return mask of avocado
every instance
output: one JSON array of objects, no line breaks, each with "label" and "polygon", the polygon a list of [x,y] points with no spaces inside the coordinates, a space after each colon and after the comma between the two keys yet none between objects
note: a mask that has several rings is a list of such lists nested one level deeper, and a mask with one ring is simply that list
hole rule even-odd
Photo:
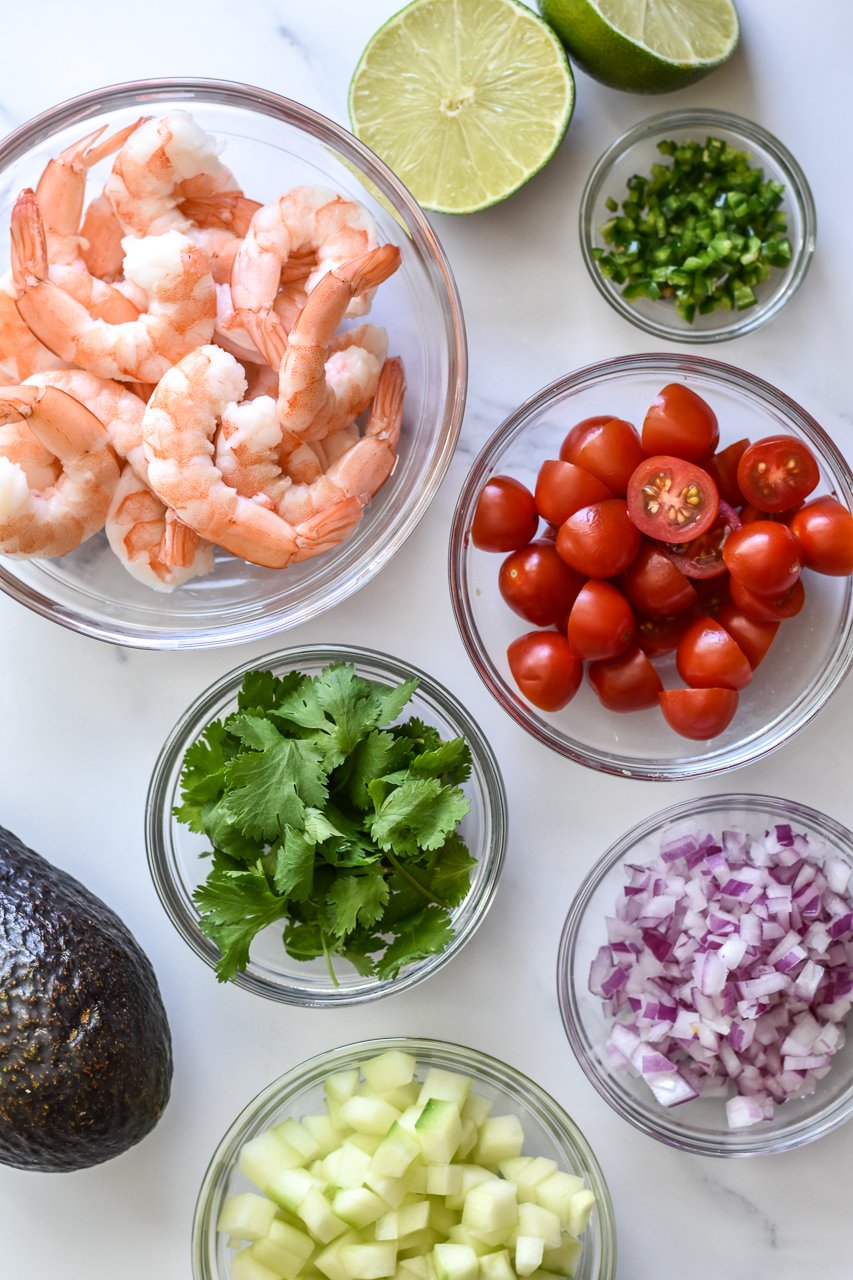
[{"label": "avocado", "polygon": [[75,879],[49,863],[0,826],[0,1162],[29,1170],[64,1171],[88,1167],[116,1156],[143,1138],[154,1127],[168,1102],[172,1074],[171,1036],[156,978],[149,960],[119,917]]}]

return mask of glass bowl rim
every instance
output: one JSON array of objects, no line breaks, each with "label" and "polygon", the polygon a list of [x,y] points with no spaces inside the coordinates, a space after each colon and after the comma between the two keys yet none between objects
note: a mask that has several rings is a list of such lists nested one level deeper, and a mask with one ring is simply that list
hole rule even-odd
[{"label": "glass bowl rim", "polygon": [[[800,287],[807,273],[814,253],[817,231],[817,215],[813,194],[805,174],[795,157],[776,136],[757,123],[733,113],[707,107],[691,107],[663,112],[639,121],[616,138],[597,159],[584,185],[579,208],[579,236],[583,261],[596,288],[615,311],[644,332],[674,342],[705,344],[732,339],[753,331],[775,316]],[[699,331],[681,320],[670,323],[641,314],[629,300],[603,276],[592,256],[596,229],[592,227],[593,209],[614,166],[632,146],[669,129],[688,127],[692,125],[718,127],[765,151],[781,171],[791,203],[796,207],[803,224],[802,236],[794,258],[787,268],[788,276],[783,286],[771,297],[742,312],[732,312],[730,322]]]},{"label": "glass bowl rim", "polygon": [[437,305],[443,316],[448,372],[442,399],[442,417],[432,461],[379,550],[366,548],[361,562],[323,588],[322,599],[295,611],[292,604],[253,618],[220,623],[190,631],[149,632],[141,623],[130,624],[112,617],[93,618],[84,606],[54,601],[43,588],[23,582],[0,561],[0,590],[38,615],[82,635],[124,647],[158,651],[192,651],[214,649],[265,638],[279,630],[294,627],[321,615],[350,597],[382,570],[410,537],[428,509],[448,469],[461,432],[468,382],[467,342],[461,301],[447,255],[423,210],[384,162],[342,126],[311,108],[264,88],[221,79],[196,77],[163,77],[114,83],[64,100],[24,122],[0,141],[0,171],[59,130],[103,112],[132,105],[185,100],[188,107],[198,97],[261,114],[298,129],[355,167],[389,204],[400,230],[415,246],[434,289]]},{"label": "glass bowl rim", "polygon": [[401,1036],[385,1036],[353,1042],[312,1055],[267,1085],[237,1115],[223,1135],[209,1161],[197,1196],[192,1229],[193,1280],[221,1280],[208,1269],[205,1246],[215,1226],[210,1219],[211,1204],[222,1172],[232,1167],[248,1124],[255,1122],[265,1123],[281,1105],[320,1081],[326,1074],[373,1055],[393,1049],[445,1059],[500,1088],[516,1099],[545,1127],[562,1133],[572,1151],[579,1156],[583,1171],[596,1197],[596,1213],[601,1259],[598,1273],[590,1280],[616,1280],[616,1229],[610,1192],[598,1159],[577,1123],[549,1093],[518,1068],[501,1059],[469,1046],[436,1038]]},{"label": "glass bowl rim", "polygon": [[195,954],[211,968],[216,964],[216,950],[198,929],[197,920],[178,891],[169,854],[162,838],[168,800],[167,785],[174,765],[199,732],[224,694],[236,694],[245,673],[259,669],[273,670],[306,662],[372,664],[396,680],[418,678],[420,687],[456,725],[471,749],[473,768],[482,789],[491,824],[491,838],[479,861],[486,871],[469,916],[443,951],[418,961],[393,979],[379,980],[352,992],[343,989],[302,994],[287,980],[281,986],[247,971],[238,973],[231,984],[279,1003],[305,1008],[338,1008],[365,1003],[412,988],[444,967],[474,935],[493,903],[504,864],[508,839],[508,807],[504,781],[495,753],[476,720],[458,698],[433,676],[413,664],[375,649],[352,645],[311,643],[291,646],[246,661],[216,679],[193,698],[172,727],[158,753],[147,790],[144,818],[146,854],[149,870],[160,904],[179,935]]},{"label": "glass bowl rim", "polygon": [[[493,457],[500,447],[519,438],[532,420],[571,391],[591,385],[610,373],[618,377],[655,372],[704,376],[767,404],[793,422],[816,449],[824,466],[828,461],[845,487],[842,497],[853,511],[853,471],[829,435],[801,405],[769,382],[736,366],[703,355],[675,352],[624,354],[580,367],[541,388],[505,417],[477,454],[459,493],[452,520],[448,546],[448,571],[453,614],[464,646],[476,672],[500,706],[537,741],[573,761],[614,776],[653,781],[683,780],[719,774],[765,757],[803,729],[826,704],[853,668],[853,644],[837,646],[794,724],[788,727],[789,713],[778,719],[773,736],[766,742],[754,734],[747,747],[736,742],[726,749],[723,758],[697,756],[672,760],[641,762],[607,752],[594,752],[542,726],[532,712],[516,698],[500,676],[475,623],[468,589],[466,561],[471,520],[478,491],[492,469]],[[853,610],[848,609],[845,635],[853,635]],[[847,579],[847,595],[851,597],[853,579]]]},{"label": "glass bowl rim", "polygon": [[638,822],[611,843],[586,874],[571,900],[562,928],[556,962],[557,996],[565,1034],[576,1060],[597,1092],[619,1116],[648,1136],[668,1146],[696,1155],[739,1158],[777,1154],[804,1146],[836,1130],[853,1116],[853,1075],[845,1093],[818,1125],[812,1116],[770,1133],[760,1129],[728,1130],[721,1119],[718,1138],[680,1131],[676,1124],[665,1121],[668,1114],[678,1115],[678,1108],[657,1114],[651,1093],[647,1103],[628,1103],[610,1087],[611,1074],[601,1070],[587,1049],[572,974],[580,928],[594,895],[636,844],[677,819],[696,817],[738,809],[767,814],[767,818],[790,819],[796,809],[796,819],[829,836],[845,848],[843,856],[853,872],[853,831],[830,816],[805,803],[762,793],[715,793],[676,802]]}]

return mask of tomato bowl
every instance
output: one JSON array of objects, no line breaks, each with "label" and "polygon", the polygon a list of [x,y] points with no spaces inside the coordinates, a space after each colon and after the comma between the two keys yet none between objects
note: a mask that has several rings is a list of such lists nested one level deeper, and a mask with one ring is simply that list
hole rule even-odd
[{"label": "tomato bowl", "polygon": [[[786,394],[748,372],[704,357],[660,353],[625,356],[587,366],[555,381],[525,402],[501,424],[477,457],[458,500],[451,531],[449,565],[452,602],[461,637],[478,674],[507,713],[540,742],[572,760],[611,775],[653,780],[676,780],[723,772],[749,763],[775,750],[808,723],[840,685],[853,663],[853,579],[804,570],[805,600],[798,614],[783,622],[771,647],[740,694],[726,694],[738,707],[726,728],[706,738],[702,707],[686,738],[669,727],[657,706],[622,714],[603,706],[585,673],[575,694],[562,709],[546,712],[522,697],[511,672],[508,648],[545,621],[531,623],[508,608],[497,584],[503,558],[473,544],[472,529],[481,493],[492,477],[509,476],[533,492],[544,460],[556,459],[569,429],[593,416],[616,417],[638,426],[662,388],[682,384],[709,404],[719,423],[718,456],[737,441],[783,437],[795,450],[805,445],[819,468],[817,484],[809,500],[830,494],[849,512],[853,507],[853,472],[820,424]],[[682,684],[672,650],[654,658],[654,666],[665,690],[673,691]],[[618,572],[626,535],[618,522],[607,532],[611,571]],[[700,583],[702,612],[714,612],[713,584]],[[547,646],[559,644],[558,628],[537,632]],[[540,540],[554,537],[554,528],[539,525]],[[556,535],[558,550],[565,524]]]}]

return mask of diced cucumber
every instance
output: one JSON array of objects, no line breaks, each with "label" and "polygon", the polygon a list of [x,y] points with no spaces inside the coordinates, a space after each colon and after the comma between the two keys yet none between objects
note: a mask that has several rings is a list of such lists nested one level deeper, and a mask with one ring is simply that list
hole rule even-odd
[{"label": "diced cucumber", "polygon": [[508,1250],[504,1249],[497,1252],[491,1252],[480,1256],[479,1262],[480,1274],[480,1280],[516,1280],[516,1274],[512,1266]]},{"label": "diced cucumber", "polygon": [[231,1260],[231,1273],[233,1280],[282,1280],[277,1274],[257,1260],[252,1253],[254,1246],[252,1245],[233,1256]]},{"label": "diced cucumber", "polygon": [[428,1171],[431,1166],[424,1164],[420,1160],[416,1160],[410,1167],[406,1175],[410,1193],[420,1196],[428,1195]]},{"label": "diced cucumber", "polygon": [[[457,1224],[448,1231],[448,1240],[453,1243],[464,1245],[472,1249],[478,1257],[493,1250],[496,1245],[487,1243],[461,1224]],[[503,1239],[500,1243],[507,1243]]]},{"label": "diced cucumber", "polygon": [[323,1169],[326,1182],[331,1186],[341,1188],[354,1189],[362,1186],[371,1161],[371,1155],[354,1142],[348,1139],[339,1147],[328,1154],[323,1161]]},{"label": "diced cucumber", "polygon": [[273,1221],[269,1234],[255,1244],[253,1254],[255,1258],[285,1280],[295,1280],[314,1250],[313,1242],[304,1234],[279,1221]]},{"label": "diced cucumber", "polygon": [[396,1270],[396,1246],[392,1243],[364,1243],[346,1245],[341,1250],[341,1260],[352,1280],[382,1280],[386,1277],[392,1277]]},{"label": "diced cucumber", "polygon": [[583,1241],[564,1235],[559,1246],[555,1249],[544,1251],[542,1267],[549,1272],[560,1276],[571,1277],[575,1275],[583,1246]]},{"label": "diced cucumber", "polygon": [[314,1265],[320,1274],[330,1280],[350,1280],[349,1273],[342,1260],[341,1255],[342,1248],[349,1244],[362,1242],[356,1232],[350,1231],[338,1238],[314,1258]]},{"label": "diced cucumber", "polygon": [[466,1198],[462,1213],[462,1225],[481,1236],[512,1229],[519,1220],[519,1208],[517,1202],[517,1192],[514,1184],[504,1179],[490,1177],[471,1190]]},{"label": "diced cucumber", "polygon": [[304,1126],[298,1121],[292,1118],[288,1118],[270,1131],[285,1141],[301,1155],[303,1163],[307,1164],[317,1158],[321,1153],[321,1147]]},{"label": "diced cucumber", "polygon": [[487,1165],[497,1165],[502,1160],[520,1155],[524,1144],[524,1131],[517,1115],[488,1116],[480,1128],[475,1157],[478,1162]]},{"label": "diced cucumber", "polygon": [[533,1197],[535,1202],[557,1214],[564,1229],[568,1229],[570,1218],[572,1214],[571,1203],[574,1196],[585,1188],[581,1177],[558,1170],[533,1187]]},{"label": "diced cucumber", "polygon": [[266,1131],[249,1140],[242,1146],[238,1161],[239,1168],[255,1185],[264,1190],[269,1183],[280,1174],[289,1170],[299,1168],[303,1162],[299,1154],[272,1131]]},{"label": "diced cucumber", "polygon": [[478,1129],[488,1116],[492,1106],[492,1101],[479,1094],[469,1092],[461,1110],[462,1120],[472,1120]]},{"label": "diced cucumber", "polygon": [[470,1246],[456,1243],[445,1243],[435,1245],[432,1256],[438,1280],[477,1280],[479,1265],[477,1255]]},{"label": "diced cucumber", "polygon": [[345,1123],[358,1133],[384,1136],[395,1121],[399,1120],[401,1111],[379,1098],[370,1098],[359,1095],[353,1095],[342,1103],[341,1116]]},{"label": "diced cucumber", "polygon": [[404,1236],[398,1241],[398,1260],[406,1260],[416,1256],[422,1256],[429,1253],[436,1244],[442,1242],[442,1237],[431,1228],[427,1227]]},{"label": "diced cucumber", "polygon": [[385,1214],[376,1222],[375,1235],[376,1240],[399,1240],[428,1226],[430,1206],[428,1200],[420,1200],[402,1206]]},{"label": "diced cucumber", "polygon": [[421,1153],[421,1143],[395,1121],[382,1139],[371,1159],[370,1171],[381,1176],[392,1177],[401,1177]]},{"label": "diced cucumber", "polygon": [[516,1271],[519,1276],[528,1276],[540,1267],[544,1252],[544,1242],[541,1236],[532,1236],[518,1235],[516,1239],[514,1265]]},{"label": "diced cucumber", "polygon": [[404,1109],[396,1123],[408,1133],[415,1134],[416,1125],[424,1109],[422,1105],[415,1103]]},{"label": "diced cucumber", "polygon": [[409,1190],[408,1175],[398,1178],[390,1178],[368,1170],[365,1177],[365,1184],[385,1201],[388,1206],[393,1209],[399,1208]]},{"label": "diced cucumber", "polygon": [[344,1136],[332,1123],[329,1115],[317,1114],[303,1117],[302,1122],[303,1127],[311,1134],[318,1146],[320,1156],[324,1157],[339,1146]]},{"label": "diced cucumber", "polygon": [[276,1214],[276,1205],[269,1199],[250,1192],[229,1196],[224,1203],[218,1219],[217,1229],[243,1241],[254,1241],[266,1235]]},{"label": "diced cucumber", "polygon": [[468,1076],[438,1068],[431,1067],[427,1070],[417,1101],[423,1104],[432,1099],[455,1102],[461,1110],[470,1092],[472,1081]]},{"label": "diced cucumber", "polygon": [[410,1083],[413,1079],[417,1063],[413,1056],[400,1050],[390,1050],[368,1060],[362,1064],[362,1072],[366,1082],[372,1090],[379,1092],[397,1088]]},{"label": "diced cucumber", "polygon": [[456,1193],[448,1194],[446,1198],[447,1208],[462,1210],[466,1198],[474,1187],[493,1176],[490,1172],[478,1165],[470,1164],[457,1165],[461,1170],[461,1183],[460,1190]]},{"label": "diced cucumber", "polygon": [[347,1230],[347,1224],[337,1217],[320,1189],[315,1186],[308,1189],[296,1211],[314,1238],[324,1244],[329,1243]]},{"label": "diced cucumber", "polygon": [[416,1105],[421,1086],[416,1080],[409,1083],[387,1090],[375,1090],[366,1085],[361,1088],[359,1092],[362,1096],[382,1099],[401,1111]]},{"label": "diced cucumber", "polygon": [[575,1193],[571,1199],[566,1227],[569,1233],[574,1236],[582,1235],[588,1224],[595,1202],[594,1192],[585,1189]]},{"label": "diced cucumber", "polygon": [[363,1186],[358,1188],[342,1188],[337,1191],[332,1202],[333,1211],[342,1221],[354,1228],[361,1230],[381,1217],[387,1210],[387,1204],[374,1192]]},{"label": "diced cucumber", "polygon": [[517,1231],[519,1236],[541,1237],[543,1241],[543,1248],[553,1249],[559,1247],[561,1236],[561,1228],[560,1221],[556,1214],[532,1202],[527,1202],[518,1206],[518,1216]]},{"label": "diced cucumber", "polygon": [[280,1172],[265,1188],[266,1194],[284,1209],[299,1216],[299,1207],[310,1190],[319,1188],[321,1184],[318,1179],[303,1169],[291,1169]]},{"label": "diced cucumber", "polygon": [[426,1161],[445,1164],[451,1161],[457,1150],[462,1134],[462,1123],[458,1105],[452,1101],[440,1099],[430,1099],[425,1104],[415,1127],[415,1133]]},{"label": "diced cucumber", "polygon": [[382,1140],[383,1135],[372,1133],[364,1133],[354,1132],[349,1135],[347,1140],[371,1156],[376,1150]]},{"label": "diced cucumber", "polygon": [[407,1277],[412,1277],[416,1280],[428,1280],[430,1273],[430,1265],[428,1255],[422,1254],[401,1260],[398,1252],[398,1276],[403,1273],[403,1280]]},{"label": "diced cucumber", "polygon": [[460,1140],[455,1155],[455,1159],[464,1160],[472,1153],[477,1145],[479,1133],[478,1127],[473,1120],[469,1118],[461,1121],[462,1129]]},{"label": "diced cucumber", "polygon": [[328,1100],[341,1103],[354,1095],[359,1084],[360,1074],[358,1069],[351,1069],[331,1074],[324,1081],[324,1093]]},{"label": "diced cucumber", "polygon": [[450,1229],[460,1221],[460,1215],[458,1211],[448,1208],[443,1196],[431,1196],[430,1202],[429,1225],[441,1235],[447,1236]]},{"label": "diced cucumber", "polygon": [[428,1194],[442,1196],[459,1192],[462,1185],[462,1171],[461,1166],[450,1163],[430,1163],[426,1168],[426,1190]]}]

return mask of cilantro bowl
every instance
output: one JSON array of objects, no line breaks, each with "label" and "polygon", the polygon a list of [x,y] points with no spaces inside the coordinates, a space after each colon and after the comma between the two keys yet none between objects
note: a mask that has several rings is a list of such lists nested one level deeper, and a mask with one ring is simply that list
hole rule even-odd
[{"label": "cilantro bowl", "polygon": [[[146,843],[150,869],[162,906],[185,941],[223,979],[279,1002],[317,1008],[360,1003],[409,988],[442,967],[471,937],[493,901],[506,845],[506,797],[497,761],[476,723],[454,696],[421,670],[380,652],[340,645],[291,647],[241,665],[206,689],[181,716],[160,752],[149,788],[146,809]],[[408,702],[396,690],[411,681]],[[371,849],[365,830],[379,843]]]}]

